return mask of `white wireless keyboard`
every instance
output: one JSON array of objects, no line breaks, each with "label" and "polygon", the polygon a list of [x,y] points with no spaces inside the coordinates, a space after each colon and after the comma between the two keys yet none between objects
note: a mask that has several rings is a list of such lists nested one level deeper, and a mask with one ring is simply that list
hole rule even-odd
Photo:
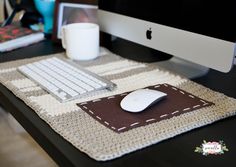
[{"label": "white wireless keyboard", "polygon": [[116,86],[115,84],[89,71],[88,71],[81,67],[70,62],[53,57],[53,58],[46,59],[25,65],[18,67],[18,70],[28,77],[36,82],[54,96],[61,102],[65,102],[87,95],[92,92],[100,90],[105,89],[113,90]]}]

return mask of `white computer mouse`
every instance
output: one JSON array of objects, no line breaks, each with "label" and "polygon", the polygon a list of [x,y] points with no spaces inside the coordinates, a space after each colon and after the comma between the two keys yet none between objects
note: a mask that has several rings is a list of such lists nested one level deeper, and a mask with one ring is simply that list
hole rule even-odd
[{"label": "white computer mouse", "polygon": [[132,112],[139,112],[143,111],[147,108],[154,104],[155,104],[162,99],[167,96],[167,94],[160,91],[155,90],[151,89],[139,89],[132,92],[127,95],[122,99],[120,104],[121,108],[125,110],[125,111]]}]

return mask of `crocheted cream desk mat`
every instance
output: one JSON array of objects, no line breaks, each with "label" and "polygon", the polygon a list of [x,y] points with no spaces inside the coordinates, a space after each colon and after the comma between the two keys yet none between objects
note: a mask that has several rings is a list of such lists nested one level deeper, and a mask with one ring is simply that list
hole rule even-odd
[{"label": "crocheted cream desk mat", "polygon": [[[113,159],[142,148],[146,147],[177,135],[205,125],[210,124],[216,121],[236,114],[236,99],[231,98],[202,86],[180,76],[164,70],[157,67],[155,63],[147,64],[143,63],[139,63],[125,59],[111,53],[101,56],[94,61],[84,62],[80,65],[86,66],[86,68],[112,81],[118,85],[116,91],[104,91],[79,99],[65,103],[61,103],[29,79],[17,71],[17,67],[21,65],[54,56],[59,58],[64,56],[64,53],[47,56],[20,60],[0,64],[0,82],[4,85],[29,106],[60,135],[81,151],[85,153],[96,160],[103,161]],[[125,132],[117,133],[106,127],[97,121],[81,109],[75,104],[95,99],[114,95],[153,85],[167,83],[201,98],[213,102],[215,105],[199,109],[164,120],[140,127],[135,128]]]}]

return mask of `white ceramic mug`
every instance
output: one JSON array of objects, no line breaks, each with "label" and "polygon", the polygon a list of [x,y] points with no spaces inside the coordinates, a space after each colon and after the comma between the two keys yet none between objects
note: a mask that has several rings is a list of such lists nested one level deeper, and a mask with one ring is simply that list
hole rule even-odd
[{"label": "white ceramic mug", "polygon": [[66,53],[68,57],[74,60],[91,60],[96,58],[99,54],[99,27],[97,24],[91,23],[72,23],[74,24],[69,24],[62,27],[62,33],[61,31],[62,37],[62,42],[63,48],[67,49],[66,50]]}]

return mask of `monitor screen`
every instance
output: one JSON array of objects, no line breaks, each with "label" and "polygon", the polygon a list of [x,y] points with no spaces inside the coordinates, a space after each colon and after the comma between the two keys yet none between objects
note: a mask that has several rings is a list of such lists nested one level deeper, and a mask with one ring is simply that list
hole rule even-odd
[{"label": "monitor screen", "polygon": [[136,44],[150,48],[166,54],[174,56],[211,68],[224,72],[227,72],[231,69],[234,55],[236,36],[236,24],[234,24],[234,20],[236,20],[236,1],[234,0],[221,1],[205,0],[177,0],[173,1],[169,0],[148,1],[116,0],[99,0],[99,10],[98,14],[100,27],[102,31]]}]

